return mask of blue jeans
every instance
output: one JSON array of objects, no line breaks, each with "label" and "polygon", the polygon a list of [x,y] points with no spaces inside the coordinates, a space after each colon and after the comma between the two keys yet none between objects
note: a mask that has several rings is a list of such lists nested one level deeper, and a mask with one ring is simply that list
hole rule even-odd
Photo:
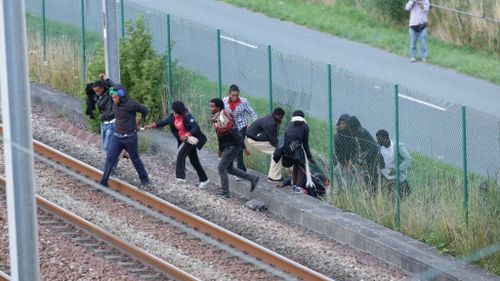
[{"label": "blue jeans", "polygon": [[427,27],[425,28],[419,32],[414,31],[412,28],[409,28],[410,42],[410,55],[412,58],[416,58],[417,52],[417,43],[418,37],[420,37],[421,45],[421,53],[422,59],[427,59],[427,42],[426,44],[427,38]]},{"label": "blue jeans", "polygon": [[138,140],[137,133],[127,137],[119,137],[113,134],[111,138],[110,144],[106,158],[106,161],[102,178],[100,182],[101,185],[108,186],[108,181],[113,168],[117,163],[120,154],[123,148],[128,152],[130,158],[137,172],[142,183],[146,183],[149,182],[149,178],[142,161],[139,156],[138,149]]},{"label": "blue jeans", "polygon": [[108,154],[109,147],[111,139],[112,136],[115,129],[115,123],[105,124],[101,122],[101,127],[100,125],[101,133],[101,138],[102,148],[106,155]]}]

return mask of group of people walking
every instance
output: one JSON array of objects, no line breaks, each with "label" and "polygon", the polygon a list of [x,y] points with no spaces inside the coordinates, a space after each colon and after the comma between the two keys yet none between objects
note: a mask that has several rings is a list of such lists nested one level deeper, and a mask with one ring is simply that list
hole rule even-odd
[{"label": "group of people walking", "polygon": [[[230,197],[228,173],[232,175],[238,180],[246,180],[250,182],[250,192],[255,189],[259,180],[258,176],[247,172],[243,154],[250,155],[248,145],[272,157],[267,177],[267,181],[280,183],[276,186],[290,185],[293,192],[310,194],[315,197],[324,193],[325,188],[329,185],[329,179],[321,173],[313,175],[311,167],[315,163],[309,147],[309,127],[303,111],[297,110],[293,112],[291,120],[285,130],[283,141],[279,141],[280,127],[286,113],[281,107],[275,108],[272,113],[259,118],[247,99],[240,96],[239,88],[235,85],[230,85],[228,96],[222,99],[216,98],[210,100],[209,106],[211,114],[210,118],[218,141],[219,172],[221,185],[219,196]],[[107,187],[109,178],[116,167],[122,151],[126,151],[138,174],[143,188],[150,184],[149,177],[139,156],[137,132],[141,130],[141,124],[148,114],[148,108],[130,98],[122,85],[116,85],[102,74],[98,81],[87,85],[87,113],[94,119],[93,112],[97,106],[99,112],[102,146],[106,156],[103,175],[100,184]],[[351,184],[349,178],[355,175],[354,170],[364,170],[363,179],[372,192],[376,191],[377,182],[380,174],[390,183],[394,178],[394,145],[385,129],[377,132],[377,143],[356,117],[345,114],[339,118],[334,146],[337,162],[334,175],[339,186],[345,188]],[[203,148],[208,139],[183,101],[174,101],[171,107],[172,112],[167,118],[144,126],[145,130],[161,128],[168,126],[178,145],[175,175],[177,181],[186,183],[186,157],[189,159],[198,176],[200,188],[205,188],[210,182],[199,159],[197,151]],[[399,148],[402,189],[407,196],[410,190],[404,174],[411,162],[408,152],[401,144]],[[282,175],[283,167],[290,170],[290,180],[285,180]],[[140,118],[136,121],[136,113],[140,113]],[[380,163],[385,164],[380,169]]]}]

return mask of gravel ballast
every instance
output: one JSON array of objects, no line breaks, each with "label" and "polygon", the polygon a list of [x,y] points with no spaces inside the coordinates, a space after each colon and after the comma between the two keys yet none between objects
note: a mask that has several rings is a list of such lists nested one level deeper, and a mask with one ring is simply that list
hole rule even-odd
[{"label": "gravel ballast", "polygon": [[[178,183],[174,181],[174,156],[163,154],[155,155],[140,155],[153,182],[152,194],[192,212],[285,256],[309,267],[336,280],[406,280],[406,274],[395,267],[387,264],[370,255],[363,253],[314,233],[301,227],[293,225],[282,219],[266,213],[254,212],[242,206],[245,201],[241,198],[223,199],[215,195],[219,188],[212,184],[205,191],[197,188],[197,179],[195,173],[187,172],[188,183]],[[35,106],[33,110],[33,137],[78,159],[100,169],[103,167],[103,156],[101,151],[58,129],[54,125],[58,117]],[[129,160],[120,160],[117,176],[133,184],[138,184],[137,174]],[[86,212],[94,212],[91,207],[82,205]],[[62,196],[62,201],[72,201]],[[126,233],[120,233],[125,236],[130,235]],[[147,243],[144,241],[136,243]]]}]

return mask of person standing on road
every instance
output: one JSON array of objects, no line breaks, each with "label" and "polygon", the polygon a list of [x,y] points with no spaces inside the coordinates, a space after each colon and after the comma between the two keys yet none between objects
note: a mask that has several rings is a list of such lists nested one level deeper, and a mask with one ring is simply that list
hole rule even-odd
[{"label": "person standing on road", "polygon": [[427,34],[428,30],[427,25],[427,17],[430,6],[430,0],[421,0],[419,1],[411,0],[406,3],[405,9],[410,12],[409,26],[410,44],[410,50],[411,62],[415,62],[417,59],[417,47],[416,47],[418,38],[420,37],[421,43],[421,51],[422,61],[425,62],[427,61]]},{"label": "person standing on road", "polygon": [[251,187],[250,191],[254,190],[259,180],[258,176],[250,174],[237,168],[233,167],[233,161],[242,148],[248,156],[251,153],[245,148],[244,140],[240,135],[234,124],[234,120],[230,113],[224,109],[224,104],[223,99],[215,98],[210,101],[211,120],[214,124],[214,127],[217,135],[219,147],[218,155],[220,158],[218,169],[221,181],[222,192],[218,195],[228,198],[230,197],[228,177],[228,173],[251,182]]},{"label": "person standing on road", "polygon": [[[247,143],[264,153],[272,156],[278,144],[278,139],[279,127],[285,114],[283,109],[278,107],[273,110],[273,113],[257,119],[248,127],[247,134]],[[282,168],[282,163],[281,159],[276,163],[272,158],[268,174],[268,180],[272,182],[279,182],[283,180],[281,172]]]},{"label": "person standing on road", "polygon": [[[146,117],[149,111],[147,107],[128,97],[123,87],[119,85],[109,88],[109,93],[113,101],[113,110],[115,117],[115,131],[113,134],[106,159],[103,175],[101,179],[100,184],[104,186],[108,186],[108,182],[112,169],[116,165],[119,156],[122,149],[126,150],[139,176],[142,187],[149,185],[150,181],[142,161],[139,156],[138,145],[138,138],[137,133],[140,129],[140,125]],[[136,113],[141,113],[141,118],[136,122]]]},{"label": "person standing on road", "polygon": [[182,101],[174,101],[172,104],[172,109],[173,113],[165,119],[156,123],[146,126],[146,129],[157,128],[161,128],[167,125],[170,125],[170,131],[177,140],[179,149],[178,151],[176,165],[176,180],[180,182],[186,182],[186,157],[189,157],[191,163],[197,173],[199,180],[199,188],[204,188],[208,185],[209,180],[199,160],[196,149],[201,149],[207,141],[206,137],[202,132],[199,126]]},{"label": "person standing on road", "polygon": [[[246,134],[247,128],[249,124],[248,115],[250,115],[254,122],[257,118],[257,115],[254,110],[251,106],[246,98],[240,97],[240,91],[237,85],[234,84],[229,87],[229,96],[225,97],[223,100],[226,110],[232,114],[235,120],[236,129],[237,129],[242,139],[244,139]],[[241,149],[236,158],[237,164],[237,168],[243,171],[246,171],[246,168],[243,157],[243,152]]]},{"label": "person standing on road", "polygon": [[[395,143],[390,139],[389,134],[386,130],[379,130],[376,134],[377,141],[380,146],[380,154],[383,159],[381,162],[381,173],[384,186],[388,187],[390,192],[394,191],[396,186],[395,149]],[[400,176],[399,180],[400,184],[400,197],[403,198],[408,196],[411,190],[407,180],[406,172],[410,168],[412,160],[410,155],[403,144],[399,143],[399,166]]]}]

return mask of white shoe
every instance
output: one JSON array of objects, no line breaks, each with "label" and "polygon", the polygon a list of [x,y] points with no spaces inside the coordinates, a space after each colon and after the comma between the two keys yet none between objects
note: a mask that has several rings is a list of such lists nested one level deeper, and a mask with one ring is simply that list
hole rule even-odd
[{"label": "white shoe", "polygon": [[233,179],[236,181],[243,181],[243,179],[236,176],[233,176]]},{"label": "white shoe", "polygon": [[417,61],[415,57],[411,57],[410,62],[416,62]]},{"label": "white shoe", "polygon": [[207,187],[207,185],[211,182],[207,179],[207,180],[203,182],[199,182],[201,183],[197,186],[201,189],[203,189]]},{"label": "white shoe", "polygon": [[178,178],[174,179],[178,182],[183,183],[187,182],[186,181],[186,179]]}]

